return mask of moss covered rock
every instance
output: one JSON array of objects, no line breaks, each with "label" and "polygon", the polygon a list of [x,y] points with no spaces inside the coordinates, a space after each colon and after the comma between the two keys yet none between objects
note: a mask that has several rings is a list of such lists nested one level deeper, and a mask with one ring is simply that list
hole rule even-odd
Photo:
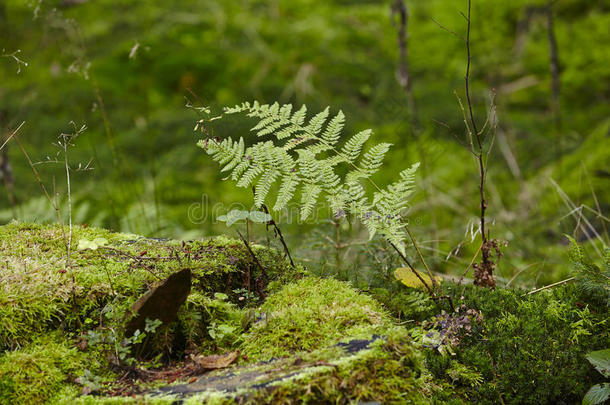
[{"label": "moss covered rock", "polygon": [[370,297],[359,293],[346,283],[331,279],[322,279],[314,277],[308,277],[293,283],[289,284],[269,297],[260,309],[262,319],[255,323],[245,338],[241,350],[251,359],[257,361],[286,356],[302,351],[310,351],[336,344],[342,339],[369,338],[375,334],[382,334],[391,323],[388,315],[379,303]]},{"label": "moss covered rock", "polygon": [[[270,282],[261,292],[261,271],[241,242],[221,237],[203,241],[184,242],[152,239],[84,227],[74,227],[69,258],[66,250],[65,227],[13,223],[0,228],[0,254],[3,259],[0,287],[0,403],[172,403],[178,396],[188,402],[215,401],[222,403],[290,403],[301,401],[346,403],[361,400],[424,402],[427,380],[418,350],[412,344],[406,330],[392,325],[391,317],[376,300],[359,292],[345,282],[308,276],[301,268],[292,269],[276,251],[259,246],[252,247]],[[154,337],[154,362],[139,360],[131,350],[136,342],[124,334],[132,304],[153,286],[184,268],[190,268],[192,275],[192,288],[175,321],[154,331],[145,330],[149,338]],[[189,352],[205,356],[239,349],[242,354],[237,365],[227,370],[204,375],[191,385],[193,373],[181,377],[180,368],[189,369]],[[174,385],[191,387],[182,391],[170,387],[160,392],[157,387],[168,384],[166,377],[151,383],[133,378],[129,397],[110,398],[120,376],[123,380],[133,366],[142,369],[161,366],[156,375],[164,376],[164,369],[179,376]],[[210,388],[209,379],[230,378],[241,376],[241,384],[230,390]]]}]

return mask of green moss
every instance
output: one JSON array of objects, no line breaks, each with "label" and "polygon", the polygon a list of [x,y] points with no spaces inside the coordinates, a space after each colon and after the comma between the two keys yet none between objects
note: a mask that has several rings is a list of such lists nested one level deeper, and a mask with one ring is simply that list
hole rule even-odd
[{"label": "green moss", "polygon": [[301,351],[309,351],[322,347],[327,347],[343,339],[361,336],[369,336],[380,331],[389,324],[389,317],[378,302],[370,297],[359,293],[346,283],[331,279],[322,279],[314,277],[308,277],[285,286],[276,293],[269,296],[267,300],[260,309],[263,318],[254,324],[251,331],[245,336],[241,349],[251,360],[256,361],[285,356]]},{"label": "green moss", "polygon": [[427,398],[430,392],[429,382],[421,363],[421,356],[411,343],[406,330],[402,328],[390,328],[385,330],[387,337],[372,344],[372,348],[341,359],[327,358],[331,366],[313,373],[298,375],[292,380],[283,381],[266,390],[258,390],[252,395],[243,398],[235,402],[251,404],[264,403],[282,404],[305,403],[329,403],[342,404],[372,401],[377,403],[426,404],[431,403]]},{"label": "green moss", "polygon": [[456,360],[473,372],[481,373],[484,379],[479,386],[473,387],[453,380],[448,372],[452,365],[436,352],[430,351],[427,356],[427,365],[436,377],[446,379],[469,400],[478,403],[533,404],[550,403],[579,403],[587,389],[599,377],[588,364],[584,356],[587,352],[606,347],[610,337],[608,326],[609,313],[607,307],[588,303],[574,286],[566,285],[527,296],[524,291],[504,289],[491,290],[469,287],[459,293],[465,297],[464,302],[469,308],[477,308],[483,313],[482,325],[473,324],[473,334],[465,338],[457,350]]},{"label": "green moss", "polygon": [[427,292],[418,289],[401,286],[399,289],[393,288],[392,289],[378,288],[372,289],[369,294],[384,305],[385,308],[395,317],[399,320],[411,320],[420,321],[435,314],[437,308]]},{"label": "green moss", "polygon": [[[255,291],[255,283],[260,271],[241,242],[222,237],[203,241],[180,242],[176,241],[162,241],[86,227],[74,227],[72,249],[70,257],[71,268],[66,269],[66,251],[62,227],[14,223],[0,227],[0,270],[0,350],[15,349],[27,344],[35,336],[60,326],[65,330],[76,332],[88,321],[95,321],[87,327],[95,327],[103,309],[117,297],[124,309],[128,307],[153,284],[185,266],[191,267],[193,274],[193,290],[205,294],[223,292],[236,302],[238,294],[233,291],[240,288]],[[264,265],[270,280],[297,275],[299,271],[292,272],[276,251],[255,247],[259,261]],[[79,251],[75,248],[80,240],[91,240],[104,237],[109,242],[103,249]],[[76,280],[72,284],[72,272]]]},{"label": "green moss", "polygon": [[[32,402],[36,398],[72,398],[80,393],[80,386],[74,383],[72,373],[94,359],[105,359],[100,347],[90,347],[83,353],[70,349],[68,343],[53,343],[47,348],[37,342],[56,336],[56,342],[67,342],[88,331],[102,332],[110,327],[120,335],[127,311],[134,301],[153,285],[179,269],[189,266],[193,274],[192,293],[177,322],[168,326],[159,334],[165,347],[158,347],[178,357],[190,342],[201,350],[216,350],[218,342],[212,343],[207,327],[211,320],[238,323],[242,312],[235,304],[245,305],[236,289],[256,291],[255,282],[261,271],[241,242],[222,237],[201,241],[184,242],[143,238],[136,235],[120,234],[88,227],[74,227],[70,266],[66,268],[65,228],[58,226],[15,223],[0,227],[0,352],[8,351],[1,357],[0,392],[8,398],[19,398],[22,403]],[[270,281],[300,277],[303,269],[292,270],[276,251],[253,245],[259,261],[265,268]],[[109,242],[103,248],[79,251],[75,248],[80,240],[92,240],[102,237]],[[216,291],[227,294],[226,302],[221,304],[210,299]],[[22,364],[23,374],[11,371],[11,364]],[[251,297],[247,304],[256,305],[261,297]],[[100,369],[107,368],[106,360],[101,360]]]},{"label": "green moss", "polygon": [[[95,371],[100,368],[100,362],[71,346],[70,343],[57,334],[53,334],[37,340],[21,350],[7,353],[0,357],[0,404],[39,404],[50,400],[60,392],[66,389],[66,384],[73,384],[75,379],[84,373],[85,368]],[[72,388],[72,394],[76,391]]]}]

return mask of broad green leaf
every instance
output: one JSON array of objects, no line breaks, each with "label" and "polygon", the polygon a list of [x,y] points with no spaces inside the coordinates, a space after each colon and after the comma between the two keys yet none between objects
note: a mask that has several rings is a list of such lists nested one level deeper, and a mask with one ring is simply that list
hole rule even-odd
[{"label": "broad green leaf", "polygon": [[610,378],[610,349],[605,349],[603,350],[595,351],[591,352],[586,355],[587,360],[603,375],[607,378]]},{"label": "broad green leaf", "polygon": [[593,405],[602,404],[610,398],[610,383],[603,383],[592,386],[586,394],[582,401],[582,405]]}]

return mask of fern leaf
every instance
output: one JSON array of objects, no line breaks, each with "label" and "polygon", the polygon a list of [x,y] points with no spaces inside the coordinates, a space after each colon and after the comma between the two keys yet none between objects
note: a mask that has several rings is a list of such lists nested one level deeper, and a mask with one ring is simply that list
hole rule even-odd
[{"label": "fern leaf", "polygon": [[333,146],[337,144],[340,138],[340,134],[344,126],[345,122],[345,117],[342,111],[339,111],[336,116],[331,119],[321,137],[326,144]]},{"label": "fern leaf", "polygon": [[256,206],[260,208],[264,202],[267,195],[268,194],[273,183],[276,181],[280,174],[280,172],[276,170],[267,170],[260,178],[256,185],[255,190],[254,202]]},{"label": "fern leaf", "polygon": [[263,173],[264,169],[259,165],[256,166],[252,165],[245,172],[241,177],[237,183],[237,187],[247,187],[251,185],[257,177]]},{"label": "fern leaf", "polygon": [[360,165],[362,171],[368,176],[370,176],[377,172],[381,166],[386,153],[390,150],[391,144],[387,143],[381,143],[374,146],[364,154],[362,161]]},{"label": "fern leaf", "polygon": [[299,183],[297,176],[291,176],[285,177],[281,184],[278,194],[276,202],[273,208],[275,211],[279,211],[285,208],[290,201],[293,197],[296,189]]},{"label": "fern leaf", "polygon": [[237,181],[249,167],[251,162],[247,159],[245,159],[240,162],[233,170],[231,174],[231,179],[235,181]]},{"label": "fern leaf", "polygon": [[221,169],[221,173],[222,172],[228,171],[233,169],[242,162],[243,158],[244,152],[245,147],[243,138],[240,137],[238,142],[234,143],[233,148],[233,156],[231,160]]},{"label": "fern leaf", "polygon": [[[327,108],[307,120],[307,109],[304,104],[295,112],[292,105],[262,104],[255,101],[224,109],[225,114],[241,113],[258,120],[251,129],[258,137],[271,136],[277,139],[256,143],[244,150],[244,142],[242,138],[237,141],[227,138],[219,142],[207,140],[199,143],[221,166],[221,171],[231,171],[231,177],[239,187],[248,187],[256,182],[255,203],[258,207],[266,200],[274,183],[281,181],[273,210],[282,210],[294,198],[296,190],[300,187],[301,203],[300,217],[304,220],[310,217],[321,195],[325,196],[334,214],[342,216],[347,212],[361,220],[372,238],[378,234],[393,244],[404,253],[405,229],[399,213],[407,206],[409,196],[413,190],[417,164],[401,172],[397,181],[374,193],[371,200],[361,182],[378,172],[391,145],[386,143],[374,145],[363,153],[364,146],[372,134],[371,130],[364,130],[350,137],[337,152],[336,148],[339,143],[346,118],[341,110],[331,118]],[[345,162],[352,168],[345,174],[338,174],[337,166]],[[328,153],[323,157],[317,157],[322,153]]]},{"label": "fern leaf", "polygon": [[302,105],[302,106],[297,112],[293,114],[291,121],[294,124],[301,126],[305,121],[307,110],[307,109],[306,105]]},{"label": "fern leaf", "polygon": [[312,117],[306,130],[310,135],[317,136],[320,132],[328,117],[329,113],[329,107],[326,107],[326,109]]},{"label": "fern leaf", "polygon": [[369,128],[356,134],[349,139],[343,147],[341,151],[342,155],[346,158],[349,163],[355,163],[361,152],[364,144],[369,138],[372,132]]},{"label": "fern leaf", "polygon": [[305,221],[311,214],[315,205],[317,201],[318,197],[322,190],[318,185],[310,183],[305,184],[302,190],[301,209],[301,220]]}]

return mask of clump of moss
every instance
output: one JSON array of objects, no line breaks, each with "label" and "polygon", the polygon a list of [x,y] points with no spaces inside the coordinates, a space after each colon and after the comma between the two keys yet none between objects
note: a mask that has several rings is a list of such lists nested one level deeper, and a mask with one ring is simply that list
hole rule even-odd
[{"label": "clump of moss", "polygon": [[78,393],[78,388],[73,382],[83,374],[85,369],[95,372],[100,368],[100,363],[74,347],[60,335],[54,334],[37,340],[21,350],[10,352],[0,357],[0,404],[38,404],[48,402],[58,393],[67,389],[73,394]]},{"label": "clump of moss", "polygon": [[264,360],[289,355],[299,351],[309,351],[334,344],[345,338],[371,335],[378,332],[390,322],[388,316],[379,303],[370,297],[359,293],[347,283],[331,279],[322,279],[314,277],[308,277],[287,285],[277,292],[269,296],[260,309],[261,319],[256,322],[244,339],[241,349],[252,361]]},{"label": "clump of moss", "polygon": [[[574,286],[567,285],[530,295],[518,290],[501,289],[493,290],[468,287],[463,293],[465,306],[475,308],[482,312],[483,322],[472,326],[472,333],[463,339],[453,359],[430,350],[427,355],[427,365],[436,377],[447,380],[469,400],[478,403],[532,404],[551,403],[579,403],[588,388],[599,377],[586,361],[585,354],[590,351],[605,348],[610,337],[608,326],[609,315],[607,307],[587,303]],[[480,373],[483,378],[475,387],[455,381],[448,373],[454,360],[465,366],[474,373]]]}]

